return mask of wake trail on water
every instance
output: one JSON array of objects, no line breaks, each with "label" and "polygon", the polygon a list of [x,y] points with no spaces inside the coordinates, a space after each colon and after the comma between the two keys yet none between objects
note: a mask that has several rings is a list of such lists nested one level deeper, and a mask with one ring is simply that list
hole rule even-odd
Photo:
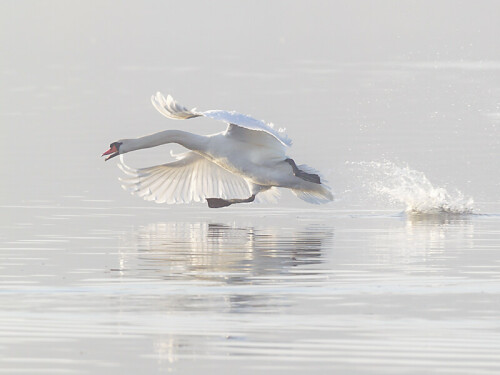
[{"label": "wake trail on water", "polygon": [[407,166],[401,166],[389,161],[378,162],[372,161],[370,162],[348,162],[353,166],[359,167],[362,172],[363,186],[368,189],[370,195],[374,196],[375,198],[386,199],[391,203],[400,205],[404,203],[406,214],[437,214],[441,213],[452,214],[468,214],[473,213],[473,208],[474,202],[472,197],[465,196],[461,191],[454,190],[451,194],[447,189],[433,185],[423,172],[411,169]]}]

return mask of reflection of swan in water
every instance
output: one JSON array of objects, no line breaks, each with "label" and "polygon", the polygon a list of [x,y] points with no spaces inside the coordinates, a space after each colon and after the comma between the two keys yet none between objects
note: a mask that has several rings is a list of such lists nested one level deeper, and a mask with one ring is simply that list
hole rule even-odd
[{"label": "reflection of swan in water", "polygon": [[[300,274],[300,266],[318,264],[322,262],[322,247],[332,238],[332,229],[308,227],[297,230],[297,228],[268,227],[264,228],[240,227],[221,224],[211,224],[204,222],[185,223],[181,222],[167,222],[165,223],[155,223],[142,227],[133,234],[133,246],[139,251],[132,256],[122,253],[122,269],[126,276],[183,280],[192,279],[223,282],[229,284],[274,282],[268,277],[292,276]],[[314,275],[314,269],[306,269],[307,275]]]},{"label": "reflection of swan in water", "polygon": [[[159,315],[150,325],[154,328],[157,323],[160,329],[154,345],[157,359],[169,365],[179,360],[188,351],[190,355],[194,353],[217,354],[221,343],[225,344],[227,340],[244,340],[250,327],[246,324],[233,323],[242,319],[250,319],[270,313],[287,311],[290,305],[298,301],[290,295],[303,293],[301,286],[319,286],[325,275],[321,272],[325,249],[331,249],[333,229],[308,224],[290,227],[291,223],[287,217],[282,226],[277,218],[267,226],[264,219],[259,220],[259,226],[212,224],[205,222],[171,222],[153,223],[139,228],[123,239],[120,268],[111,274],[115,277],[123,277],[122,282],[131,284],[131,290],[138,283],[137,305],[147,305],[147,312],[154,312]],[[125,310],[131,306],[132,295],[126,297]]]}]

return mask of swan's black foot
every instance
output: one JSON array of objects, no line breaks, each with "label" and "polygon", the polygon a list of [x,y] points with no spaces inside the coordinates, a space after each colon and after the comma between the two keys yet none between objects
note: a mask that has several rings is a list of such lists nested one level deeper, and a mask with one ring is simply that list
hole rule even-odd
[{"label": "swan's black foot", "polygon": [[209,208],[218,208],[230,206],[230,205],[240,203],[249,203],[254,201],[255,199],[255,193],[248,198],[244,199],[233,199],[227,200],[219,198],[206,198],[208,203]]},{"label": "swan's black foot", "polygon": [[229,201],[224,199],[218,198],[206,198],[208,205],[209,208],[217,208],[226,207],[232,204],[233,203]]},{"label": "swan's black foot", "polygon": [[294,175],[306,181],[312,182],[317,184],[321,184],[320,176],[319,175],[305,172],[299,169],[293,159],[288,158],[284,160],[292,167]]},{"label": "swan's black foot", "polygon": [[296,176],[306,181],[312,182],[318,184],[320,184],[321,183],[320,178],[317,174],[312,174],[304,172],[300,170],[294,174]]}]

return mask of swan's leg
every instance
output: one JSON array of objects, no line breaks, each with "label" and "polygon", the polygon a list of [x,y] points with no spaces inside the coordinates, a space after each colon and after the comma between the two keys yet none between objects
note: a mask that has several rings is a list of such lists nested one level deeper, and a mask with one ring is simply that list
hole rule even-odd
[{"label": "swan's leg", "polygon": [[313,174],[305,172],[299,169],[293,159],[288,158],[284,161],[291,165],[293,172],[295,176],[307,181],[319,184],[321,184],[320,178],[317,174]]},{"label": "swan's leg", "polygon": [[208,205],[209,208],[217,208],[226,207],[232,204],[227,200],[219,198],[206,198]]},{"label": "swan's leg", "polygon": [[218,208],[230,206],[230,205],[238,203],[249,203],[254,201],[255,199],[255,194],[252,194],[249,198],[245,199],[232,199],[212,198],[206,198],[209,207],[212,208]]}]

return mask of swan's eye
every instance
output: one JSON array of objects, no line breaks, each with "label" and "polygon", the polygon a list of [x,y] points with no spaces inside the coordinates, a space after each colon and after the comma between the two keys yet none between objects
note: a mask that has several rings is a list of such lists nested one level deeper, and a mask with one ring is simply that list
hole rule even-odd
[{"label": "swan's eye", "polygon": [[117,149],[115,150],[119,150],[119,149],[122,143],[120,142],[114,142],[110,144],[110,148],[114,148],[113,147]]}]

